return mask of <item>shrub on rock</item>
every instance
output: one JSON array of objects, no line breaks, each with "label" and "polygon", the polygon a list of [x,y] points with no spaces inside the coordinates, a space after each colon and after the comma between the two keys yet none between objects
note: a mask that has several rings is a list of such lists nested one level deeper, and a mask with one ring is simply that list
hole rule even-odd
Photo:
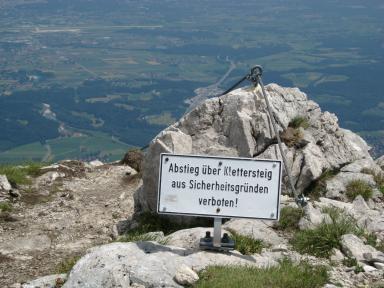
[{"label": "shrub on rock", "polygon": [[351,200],[353,200],[359,195],[360,195],[365,199],[363,200],[367,200],[372,197],[373,193],[372,187],[366,182],[362,180],[352,180],[347,184],[346,189],[346,193],[347,197]]}]

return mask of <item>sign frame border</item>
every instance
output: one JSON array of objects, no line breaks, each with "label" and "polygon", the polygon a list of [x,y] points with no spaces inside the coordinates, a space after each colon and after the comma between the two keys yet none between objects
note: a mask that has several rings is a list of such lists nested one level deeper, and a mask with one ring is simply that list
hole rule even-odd
[{"label": "sign frame border", "polygon": [[[175,215],[196,217],[223,218],[229,218],[252,219],[278,221],[280,217],[280,204],[282,180],[282,161],[280,160],[267,159],[253,158],[240,157],[220,156],[204,155],[188,154],[166,153],[160,153],[160,161],[158,178],[157,201],[157,213],[167,215]],[[235,216],[225,215],[207,214],[189,213],[175,212],[166,212],[160,211],[161,182],[161,174],[163,163],[163,157],[167,156],[176,156],[188,158],[214,158],[218,159],[239,160],[253,161],[270,162],[279,162],[279,178],[277,198],[277,212],[275,218],[250,217],[244,216]]]}]

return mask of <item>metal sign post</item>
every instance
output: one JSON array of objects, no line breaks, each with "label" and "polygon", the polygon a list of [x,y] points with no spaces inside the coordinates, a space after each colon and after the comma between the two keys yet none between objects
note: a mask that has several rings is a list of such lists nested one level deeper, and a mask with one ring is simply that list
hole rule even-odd
[{"label": "metal sign post", "polygon": [[160,159],[158,202],[157,210],[159,214],[194,216],[213,217],[214,221],[213,238],[209,230],[200,242],[200,248],[205,249],[228,251],[234,249],[234,242],[227,234],[221,235],[222,218],[240,218],[274,220],[278,220],[280,211],[281,160],[274,160],[232,157],[222,157],[191,155],[182,155],[162,153]]}]

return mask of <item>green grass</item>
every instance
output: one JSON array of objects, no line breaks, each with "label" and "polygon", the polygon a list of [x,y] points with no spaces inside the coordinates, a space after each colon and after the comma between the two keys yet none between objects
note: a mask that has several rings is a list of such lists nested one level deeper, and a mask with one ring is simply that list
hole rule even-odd
[{"label": "green grass", "polygon": [[289,232],[296,231],[299,229],[298,225],[299,221],[304,214],[304,213],[303,209],[295,207],[287,206],[288,207],[283,207],[280,212],[280,219],[275,229],[287,231]]},{"label": "green grass", "polygon": [[365,199],[363,200],[367,200],[372,197],[373,193],[372,187],[366,182],[362,180],[352,180],[347,184],[346,189],[346,195],[350,200],[354,200],[358,195],[360,195]]},{"label": "green grass", "polygon": [[295,250],[301,253],[306,253],[317,257],[328,258],[331,254],[333,248],[341,249],[341,245],[340,243],[342,235],[351,233],[359,236],[363,236],[364,231],[357,226],[356,220],[339,209],[335,208],[327,208],[322,212],[328,213],[332,220],[329,224],[324,222],[315,228],[306,230],[298,231],[294,236],[291,242]]},{"label": "green grass", "polygon": [[82,256],[75,256],[68,258],[59,263],[54,271],[58,274],[65,274],[69,273],[72,269],[73,267],[81,257]]},{"label": "green grass", "polygon": [[213,266],[209,267],[200,274],[200,280],[192,287],[199,288],[253,288],[262,287],[285,288],[310,288],[323,287],[328,281],[328,270],[323,266],[312,266],[306,262],[295,264],[289,260],[285,259],[281,261],[279,266],[267,268],[242,267],[238,266]]},{"label": "green grass", "polygon": [[8,202],[1,202],[0,205],[0,212],[11,212],[13,209],[12,204]]},{"label": "green grass", "polygon": [[167,243],[167,239],[156,235],[145,233],[141,233],[138,231],[133,231],[122,236],[117,239],[116,242],[131,242],[150,241],[154,241],[160,243],[158,244],[166,245]]},{"label": "green grass", "polygon": [[362,169],[361,172],[363,173],[372,175],[377,185],[377,187],[382,194],[384,194],[384,174],[383,172],[379,173],[377,173],[371,169]]},{"label": "green grass", "polygon": [[307,118],[302,116],[297,116],[291,120],[288,126],[293,128],[297,129],[301,127],[305,129],[306,129],[310,126]]},{"label": "green grass", "polygon": [[14,187],[21,184],[30,184],[31,182],[29,178],[28,180],[28,176],[34,177],[38,176],[40,172],[40,168],[44,166],[45,164],[43,163],[31,162],[21,166],[10,165],[4,164],[6,165],[0,165],[0,174],[6,175],[8,180],[13,187]]},{"label": "green grass", "polygon": [[261,253],[262,249],[262,248],[266,247],[265,243],[261,240],[257,239],[253,239],[252,237],[244,235],[241,235],[232,230],[228,230],[231,234],[231,238],[235,241],[235,249],[244,255],[251,255],[257,253]]}]

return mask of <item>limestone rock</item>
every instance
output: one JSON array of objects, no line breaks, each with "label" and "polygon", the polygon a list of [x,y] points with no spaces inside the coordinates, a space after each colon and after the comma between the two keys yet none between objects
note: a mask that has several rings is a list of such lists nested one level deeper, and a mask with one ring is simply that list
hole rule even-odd
[{"label": "limestone rock", "polygon": [[372,158],[363,158],[365,159],[360,159],[353,162],[341,168],[340,171],[343,172],[359,173],[363,171],[361,170],[367,169],[372,170],[377,173],[380,172],[380,168],[375,162]]},{"label": "limestone rock", "polygon": [[62,286],[58,286],[62,284],[66,281],[67,277],[67,274],[53,274],[55,275],[50,275],[39,278],[21,285],[22,288],[51,288],[60,287]]},{"label": "limestone rock", "polygon": [[178,284],[182,285],[186,285],[190,286],[192,285],[199,280],[199,277],[195,271],[194,271],[189,267],[185,265],[182,265],[177,271],[175,275],[175,280]]},{"label": "limestone rock", "polygon": [[340,201],[335,200],[322,197],[320,197],[319,200],[321,202],[316,202],[316,205],[320,207],[333,207],[338,208],[347,212],[352,210],[353,207],[351,203],[347,203]]},{"label": "limestone rock", "polygon": [[321,212],[321,210],[313,207],[312,203],[309,203],[305,206],[304,211],[304,215],[300,220],[298,225],[301,230],[309,229],[313,229],[317,226],[324,222],[329,223],[333,222],[332,221],[329,215]]},{"label": "limestone rock", "polygon": [[332,251],[330,258],[330,260],[337,263],[341,263],[343,261],[344,257],[343,253],[339,250],[335,248],[333,248]]},{"label": "limestone rock", "polygon": [[378,270],[376,268],[369,265],[364,265],[363,268],[364,272],[369,272],[367,273],[372,272]]},{"label": "limestone rock", "polygon": [[202,251],[188,255],[186,255],[186,250],[171,246],[165,246],[152,242],[142,242],[134,243],[113,243],[97,247],[90,249],[88,253],[79,260],[70,272],[68,279],[62,288],[82,288],[101,287],[105,288],[124,287],[129,287],[131,282],[142,285],[146,287],[183,287],[175,281],[175,277],[180,268],[184,265],[191,268],[195,271],[199,271],[210,265],[242,265],[262,267],[275,266],[277,262],[266,257],[258,256],[245,256],[237,254],[234,252],[225,254]]},{"label": "limestone rock", "polygon": [[376,262],[374,262],[374,267],[379,270],[384,270],[384,263]]},{"label": "limestone rock", "polygon": [[[183,248],[191,250],[198,250],[199,248],[199,244],[200,238],[204,237],[207,231],[211,232],[211,236],[213,236],[213,228],[209,227],[209,228],[196,227],[196,228],[185,229],[177,231],[171,234],[166,237],[166,243],[169,245]],[[221,234],[225,233],[229,232],[224,229],[223,229]]]},{"label": "limestone rock", "polygon": [[0,175],[0,191],[5,191],[7,192],[11,190],[12,188],[6,176],[7,175]]},{"label": "limestone rock", "polygon": [[283,244],[287,243],[287,240],[281,237],[269,226],[265,222],[260,220],[242,219],[232,219],[224,224],[222,228],[234,231],[239,234],[244,235],[250,236],[254,239],[259,239],[270,245],[276,245]]},{"label": "limestone rock", "polygon": [[384,263],[384,253],[382,252],[377,251],[373,252],[369,252],[363,253],[363,256],[365,260],[372,263],[375,262]]},{"label": "limestone rock", "polygon": [[349,257],[357,258],[355,259],[358,261],[365,261],[364,253],[374,253],[378,251],[370,245],[365,245],[362,240],[355,235],[353,234],[346,234],[342,236],[341,240],[341,244],[343,252]]},{"label": "limestone rock", "polygon": [[384,155],[382,155],[382,156],[377,159],[376,158],[376,163],[380,166],[383,171],[384,171]]},{"label": "limestone rock", "polygon": [[[223,96],[209,99],[185,115],[178,121],[161,132],[151,141],[144,162],[143,176],[144,184],[142,191],[143,196],[137,198],[142,200],[141,207],[156,211],[159,154],[164,152],[207,155],[252,157],[281,159],[276,143],[276,138],[271,128],[270,121],[264,100],[259,89],[254,92],[249,89],[237,89]],[[365,159],[369,162],[374,163],[368,152],[369,148],[362,138],[352,132],[339,127],[337,117],[329,112],[321,112],[320,107],[297,88],[284,88],[275,84],[271,84],[266,86],[275,119],[280,132],[285,131],[292,119],[298,116],[308,119],[309,126],[306,130],[300,129],[303,138],[300,145],[289,147],[283,144],[298,192],[303,191],[327,169],[337,169],[355,161]],[[284,176],[284,184],[288,179]]]},{"label": "limestone rock", "polygon": [[89,163],[90,167],[96,168],[97,167],[103,166],[105,164],[99,160],[94,160],[90,162]]},{"label": "limestone rock", "polygon": [[369,206],[367,204],[364,199],[361,195],[358,195],[354,200],[352,204],[353,204],[353,208],[355,212],[360,213],[365,213],[370,210]]},{"label": "limestone rock", "polygon": [[334,177],[326,182],[326,197],[330,198],[343,200],[347,200],[345,193],[346,187],[350,182],[356,180],[360,180],[366,182],[371,186],[374,187],[376,184],[374,180],[372,175],[361,173],[345,172],[341,172]]}]

